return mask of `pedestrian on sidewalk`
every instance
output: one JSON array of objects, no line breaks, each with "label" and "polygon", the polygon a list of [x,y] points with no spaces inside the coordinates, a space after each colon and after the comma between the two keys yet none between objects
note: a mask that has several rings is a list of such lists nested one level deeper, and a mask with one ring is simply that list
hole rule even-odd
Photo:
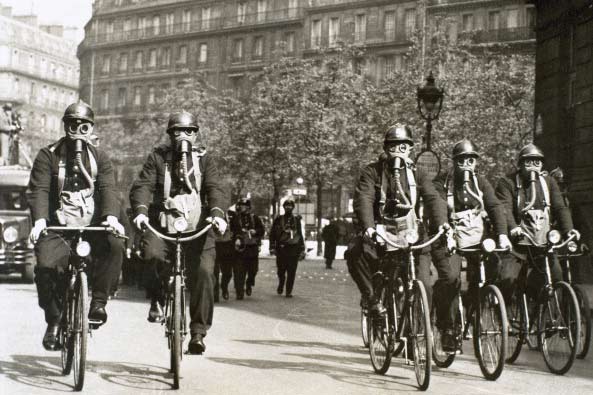
[{"label": "pedestrian on sidewalk", "polygon": [[336,225],[336,218],[334,218],[322,229],[322,238],[324,242],[324,256],[326,265],[326,269],[332,269],[332,264],[335,259],[336,254],[336,250],[338,239],[338,231]]},{"label": "pedestrian on sidewalk", "polygon": [[[233,235],[231,230],[229,230],[219,237],[218,237],[215,243],[216,254],[215,265],[215,302],[218,302],[219,288],[223,299],[228,301],[229,297],[228,286],[233,275],[233,270],[237,257],[233,242]],[[232,223],[235,212],[229,209],[226,216],[227,219],[227,223]]]}]

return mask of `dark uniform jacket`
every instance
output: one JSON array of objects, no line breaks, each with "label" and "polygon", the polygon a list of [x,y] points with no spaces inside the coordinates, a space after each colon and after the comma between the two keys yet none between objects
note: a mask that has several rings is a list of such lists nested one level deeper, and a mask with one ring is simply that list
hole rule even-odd
[{"label": "dark uniform jacket", "polygon": [[[57,224],[57,218],[54,212],[59,208],[60,200],[58,193],[58,165],[61,157],[66,157],[66,176],[63,191],[77,191],[90,187],[82,174],[73,172],[72,169],[75,163],[75,155],[74,150],[65,137],[57,142],[40,150],[33,165],[29,185],[28,200],[34,222],[42,218],[47,220],[49,224]],[[91,145],[87,145],[97,163],[97,173],[94,192],[95,210],[93,222],[98,222],[109,215],[119,217],[119,206],[115,189],[114,172],[111,162],[106,153]],[[86,146],[82,152],[82,160],[87,172],[91,175],[91,169]],[[50,147],[55,147],[52,153]]]},{"label": "dark uniform jacket", "polygon": [[[301,216],[289,215],[285,214],[274,219],[270,233],[270,250],[280,250],[285,248],[293,250],[295,254],[299,254],[305,251],[305,247],[304,238],[302,233],[301,220]],[[285,242],[286,232],[291,229],[296,238],[298,235],[298,243],[294,246],[290,245]]]},{"label": "dark uniform jacket", "polygon": [[[156,221],[163,208],[164,196],[164,184],[166,155],[170,147],[165,144],[156,148],[149,154],[143,167],[130,192],[130,202],[135,216],[142,214],[147,215],[151,222]],[[199,188],[202,205],[202,216],[214,216],[223,218],[227,207],[225,195],[217,169],[214,163],[208,155],[203,155],[200,161],[201,177],[201,184]],[[179,176],[179,161],[173,154],[172,159],[170,196],[190,193]],[[188,171],[193,166],[191,155],[188,155]],[[193,175],[189,178],[194,185],[195,181]]]},{"label": "dark uniform jacket", "polygon": [[[478,186],[483,195],[482,198],[484,206],[496,235],[507,234],[507,227],[504,207],[497,197],[494,189],[487,179],[477,173],[476,177]],[[463,186],[463,182],[460,177],[456,177],[453,183],[454,188],[453,197],[455,213],[480,207],[479,201],[470,195]],[[451,177],[455,177],[452,172],[447,175],[438,177],[433,182],[435,188],[441,197],[447,202],[447,195]],[[473,180],[470,180],[470,187],[474,193],[476,193]]]},{"label": "dark uniform jacket", "polygon": [[250,236],[254,243],[250,245],[248,243],[244,252],[249,255],[253,255],[257,256],[258,251],[258,247],[261,243],[261,239],[264,235],[265,231],[263,224],[259,217],[252,213],[238,213],[231,219],[230,228],[233,235],[233,241],[240,239],[243,243],[247,237],[246,232],[250,229],[254,229],[257,234]]},{"label": "dark uniform jacket", "polygon": [[[371,163],[362,169],[360,175],[355,191],[353,201],[353,207],[362,230],[375,226],[376,223],[380,222],[379,205],[381,194],[381,189],[384,161],[380,159],[379,161]],[[424,175],[421,171],[414,171],[417,188],[417,199],[422,197],[426,211],[425,215],[428,220],[430,233],[436,233],[439,226],[447,222],[447,212],[446,203],[437,192],[429,178]],[[402,188],[407,195],[408,200],[411,201],[409,194],[409,187],[407,181],[405,169],[400,169],[400,180]],[[400,199],[399,193],[395,193],[395,198]],[[395,188],[389,188],[393,195]]]},{"label": "dark uniform jacket", "polygon": [[[516,184],[516,176],[518,172],[514,172],[500,179],[497,184],[496,191],[497,198],[503,203],[505,209],[508,228],[510,230],[518,227],[521,222],[521,210],[530,200],[530,196],[527,191],[528,187],[528,183],[523,180],[522,187],[519,192]],[[551,210],[551,220],[556,223],[564,234],[573,229],[573,225],[569,208],[565,204],[562,194],[555,180],[549,176],[544,176],[549,191]],[[536,188],[536,200],[533,209],[545,209],[545,203],[543,191],[539,180],[535,182]],[[521,207],[517,207],[517,196],[520,192]]]}]

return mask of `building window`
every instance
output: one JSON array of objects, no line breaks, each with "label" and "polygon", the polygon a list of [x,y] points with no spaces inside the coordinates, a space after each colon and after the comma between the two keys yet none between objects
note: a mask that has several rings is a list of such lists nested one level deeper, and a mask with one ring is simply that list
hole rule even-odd
[{"label": "building window", "polygon": [[232,51],[233,56],[232,61],[234,62],[241,61],[243,58],[243,39],[235,39],[233,42],[233,53]]},{"label": "building window", "polygon": [[506,27],[509,28],[515,28],[519,27],[519,10],[517,9],[511,9],[507,11],[507,22]]},{"label": "building window", "polygon": [[191,25],[191,11],[189,10],[184,10],[182,14],[182,20],[183,30],[186,32],[190,31]]},{"label": "building window", "polygon": [[253,59],[262,59],[263,55],[264,41],[262,36],[257,36],[259,37],[255,37],[253,44]]},{"label": "building window", "polygon": [[42,114],[40,118],[40,126],[44,131],[47,125],[47,116],[46,114]]},{"label": "building window", "polygon": [[103,55],[102,66],[101,70],[103,74],[109,74],[111,69],[111,56],[109,55]]},{"label": "building window", "polygon": [[288,54],[291,54],[295,52],[295,33],[293,32],[286,32],[284,36],[285,45],[285,49]]},{"label": "building window", "polygon": [[395,72],[396,71],[395,56],[393,55],[391,56],[386,56],[384,60],[384,70],[383,74],[384,78],[388,78],[392,76]]},{"label": "building window", "polygon": [[151,105],[155,104],[155,87],[153,86],[149,86],[148,91],[148,104]]},{"label": "building window", "polygon": [[289,18],[293,18],[298,16],[298,0],[289,0],[288,3],[288,8]]},{"label": "building window", "polygon": [[181,45],[180,47],[179,45],[178,52],[177,63],[180,64],[186,64],[187,62],[187,46],[185,45]]},{"label": "building window", "polygon": [[384,24],[385,36],[387,41],[393,41],[395,40],[396,18],[396,12],[394,11],[386,11],[385,14]]},{"label": "building window", "polygon": [[141,88],[140,86],[136,86],[134,89],[134,106],[138,107],[141,106]]},{"label": "building window", "polygon": [[364,14],[359,14],[355,16],[354,37],[355,42],[364,42],[366,39],[366,15]]},{"label": "building window", "polygon": [[496,30],[500,29],[500,12],[498,11],[492,11],[488,13],[488,29],[491,30]]},{"label": "building window", "polygon": [[130,18],[126,18],[124,21],[123,26],[123,31],[125,32],[129,32],[131,29],[131,20]]},{"label": "building window", "polygon": [[102,110],[108,110],[109,108],[109,91],[107,90],[102,90],[101,95],[100,106]]},{"label": "building window", "polygon": [[160,16],[157,15],[153,17],[152,26],[152,30],[154,35],[156,35],[160,34]]},{"label": "building window", "polygon": [[340,19],[338,18],[331,18],[329,22],[329,46],[332,47],[336,46],[339,40],[340,36]]},{"label": "building window", "polygon": [[530,27],[532,28],[536,26],[536,18],[535,7],[533,6],[529,6],[527,7],[526,8],[526,26]]},{"label": "building window", "polygon": [[119,66],[119,72],[122,73],[126,72],[127,70],[128,54],[126,53],[122,53],[121,55],[120,53]]},{"label": "building window", "polygon": [[168,47],[161,49],[161,66],[164,67],[169,67],[171,62],[171,49]]},{"label": "building window", "polygon": [[409,9],[405,10],[405,26],[406,36],[409,37],[415,32],[416,28],[416,9]]},{"label": "building window", "polygon": [[462,15],[462,31],[465,32],[470,32],[474,30],[474,18],[473,14],[466,14]]},{"label": "building window", "polygon": [[247,6],[246,2],[239,2],[237,6],[237,21],[240,25],[241,24],[245,23],[246,14],[246,10]]},{"label": "building window", "polygon": [[173,32],[174,18],[174,13],[167,13],[165,17],[165,31],[168,35],[169,34]]},{"label": "building window", "polygon": [[200,64],[204,64],[207,63],[208,55],[208,47],[206,43],[201,43],[200,46],[199,54],[199,58],[198,60]]},{"label": "building window", "polygon": [[149,53],[148,67],[153,69],[156,68],[157,64],[157,50],[155,49],[151,49],[150,48]]},{"label": "building window", "polygon": [[138,34],[141,38],[142,37],[145,35],[146,23],[146,17],[142,16],[144,17],[139,17],[137,21],[137,26]]},{"label": "building window", "polygon": [[141,51],[137,51],[135,55],[134,68],[136,70],[142,70],[143,66],[143,57],[144,53]]},{"label": "building window", "polygon": [[319,48],[321,44],[321,20],[314,20],[312,21],[311,30],[311,47],[314,48]]},{"label": "building window", "polygon": [[122,109],[120,108],[125,108],[127,105],[127,89],[124,87],[122,87],[118,89],[117,108]]},{"label": "building window", "polygon": [[114,23],[111,19],[111,21],[108,21],[106,27],[106,32],[109,37],[110,37],[113,35],[114,31]]},{"label": "building window", "polygon": [[258,22],[262,22],[266,20],[267,2],[267,0],[258,0],[257,3],[257,20]]},{"label": "building window", "polygon": [[210,7],[205,7],[207,8],[202,8],[201,19],[201,21],[202,29],[206,30],[210,28],[211,11]]}]

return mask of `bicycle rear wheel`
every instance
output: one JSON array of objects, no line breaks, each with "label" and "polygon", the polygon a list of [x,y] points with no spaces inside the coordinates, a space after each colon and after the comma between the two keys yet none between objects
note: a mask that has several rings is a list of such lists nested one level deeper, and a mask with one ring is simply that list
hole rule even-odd
[{"label": "bicycle rear wheel", "polygon": [[508,336],[507,313],[502,295],[497,287],[493,285],[488,285],[480,289],[480,294],[478,310],[474,312],[474,332],[473,337],[475,354],[484,377],[489,380],[496,380],[501,374],[504,367]]},{"label": "bicycle rear wheel", "polygon": [[433,343],[432,337],[430,316],[426,292],[422,282],[414,280],[413,292],[410,309],[410,339],[412,343],[414,366],[415,373],[420,390],[426,390],[430,384],[432,351]]},{"label": "bicycle rear wheel", "polygon": [[76,391],[81,391],[83,387],[84,383],[86,364],[87,340],[89,328],[88,319],[88,287],[86,273],[80,272],[78,275],[77,283],[75,287],[74,302],[75,302],[74,315],[73,338],[72,342],[73,348],[73,364],[75,388]]},{"label": "bicycle rear wheel", "polygon": [[538,339],[546,364],[551,372],[561,375],[565,373],[572,367],[581,338],[580,314],[576,295],[568,283],[560,281],[552,285],[552,291],[548,294],[544,294],[540,302],[540,312],[538,324]]},{"label": "bicycle rear wheel", "polygon": [[182,291],[181,280],[181,275],[175,275],[174,280],[174,291],[172,303],[171,320],[169,333],[171,371],[172,371],[174,378],[173,388],[177,389],[179,388],[182,345],[181,326],[181,316],[182,312],[181,303],[181,295]]},{"label": "bicycle rear wheel", "polygon": [[582,289],[579,285],[572,285],[573,289],[575,292],[579,304],[581,328],[581,340],[579,349],[577,351],[577,358],[581,359],[585,358],[588,352],[590,344],[591,338],[591,316],[590,307],[587,295]]},{"label": "bicycle rear wheel", "polygon": [[62,372],[63,375],[67,375],[71,373],[74,352],[72,342],[73,338],[72,333],[72,329],[74,326],[74,313],[75,305],[72,293],[69,290],[65,292],[63,303],[63,314],[60,326],[60,331],[59,335],[60,343],[62,346],[61,352]]},{"label": "bicycle rear wheel", "polygon": [[453,362],[455,358],[456,353],[449,353],[445,352],[442,348],[441,335],[439,330],[436,326],[436,308],[434,302],[433,304],[431,312],[431,324],[433,340],[432,354],[432,358],[438,368],[448,368]]},{"label": "bicycle rear wheel", "polygon": [[518,357],[525,342],[525,336],[527,332],[525,311],[526,307],[525,304],[524,293],[515,290],[511,297],[510,303],[506,306],[507,316],[508,334],[507,338],[506,363],[512,364]]},{"label": "bicycle rear wheel", "polygon": [[394,314],[391,300],[392,291],[390,285],[383,289],[381,300],[387,310],[387,314],[382,317],[370,317],[369,346],[369,352],[372,365],[376,373],[380,374],[384,374],[389,368],[393,353],[393,332],[390,326],[390,317]]},{"label": "bicycle rear wheel", "polygon": [[370,321],[368,315],[368,308],[366,307],[361,307],[361,322],[360,320],[361,328],[361,334],[363,342],[364,347],[367,348],[369,347],[369,335]]}]

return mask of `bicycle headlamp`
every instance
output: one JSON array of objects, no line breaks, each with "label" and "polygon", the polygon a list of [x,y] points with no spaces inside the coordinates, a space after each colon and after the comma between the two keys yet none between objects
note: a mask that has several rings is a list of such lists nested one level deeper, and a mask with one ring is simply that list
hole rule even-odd
[{"label": "bicycle headlamp", "polygon": [[188,223],[186,219],[183,217],[179,217],[174,220],[173,226],[176,231],[180,233],[185,231],[188,227]]},{"label": "bicycle headlamp", "polygon": [[407,232],[405,236],[407,243],[411,244],[415,244],[419,239],[419,235],[417,231],[413,229]]},{"label": "bicycle headlamp", "polygon": [[570,241],[567,245],[567,250],[571,253],[576,253],[578,249],[578,244],[574,241]]},{"label": "bicycle headlamp", "polygon": [[554,244],[558,244],[561,240],[561,235],[559,231],[555,230],[552,230],[548,232],[547,237],[549,243]]},{"label": "bicycle headlamp", "polygon": [[91,248],[90,244],[86,241],[79,241],[76,247],[76,252],[78,256],[82,257],[86,257],[90,254],[91,250]]},{"label": "bicycle headlamp", "polygon": [[3,238],[5,242],[10,244],[11,243],[15,242],[18,238],[18,232],[16,228],[12,226],[8,226],[4,231],[3,234]]},{"label": "bicycle headlamp", "polygon": [[482,248],[484,252],[490,253],[494,251],[496,247],[496,244],[494,240],[489,238],[486,238],[482,243]]}]

